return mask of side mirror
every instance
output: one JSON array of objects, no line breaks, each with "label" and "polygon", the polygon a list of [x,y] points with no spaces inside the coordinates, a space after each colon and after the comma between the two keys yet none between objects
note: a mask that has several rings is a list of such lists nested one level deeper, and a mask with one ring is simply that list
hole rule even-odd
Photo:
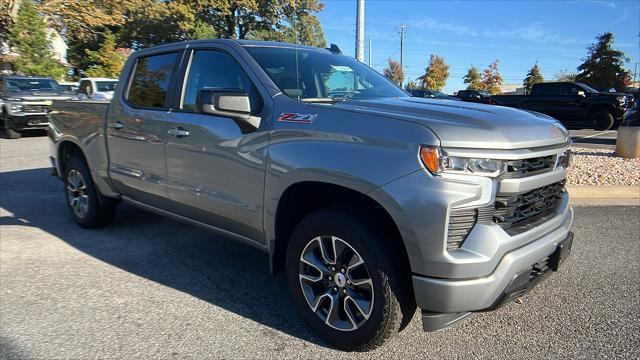
[{"label": "side mirror", "polygon": [[197,111],[201,113],[219,116],[226,117],[238,120],[247,121],[250,119],[251,111],[249,97],[247,93],[241,89],[205,89],[198,92],[196,100]]},{"label": "side mirror", "polygon": [[584,91],[579,91],[578,90],[577,95],[581,97],[586,97],[586,95]]}]

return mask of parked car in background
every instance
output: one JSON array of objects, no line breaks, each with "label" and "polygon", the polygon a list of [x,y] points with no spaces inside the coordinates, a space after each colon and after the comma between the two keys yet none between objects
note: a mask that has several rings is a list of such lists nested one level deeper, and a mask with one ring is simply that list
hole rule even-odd
[{"label": "parked car in background", "polygon": [[4,133],[7,138],[14,139],[21,137],[21,131],[30,130],[46,129],[48,126],[48,114],[50,106],[54,100],[67,100],[75,97],[75,94],[67,91],[58,85],[54,79],[45,77],[7,76],[0,76],[0,97],[1,101],[0,114],[0,126],[4,129]]},{"label": "parked car in background", "polygon": [[118,83],[118,79],[104,78],[82,78],[79,82],[79,88],[78,92],[81,97],[92,100],[97,100],[110,101],[112,98],[116,87]]},{"label": "parked car in background", "polygon": [[635,107],[631,108],[628,109],[625,113],[622,120],[621,125],[628,126],[640,126],[640,105],[636,105]]},{"label": "parked car in background", "polygon": [[[571,250],[573,212],[564,184],[569,164],[570,137],[566,129],[546,115],[503,107],[472,104],[451,107],[447,102],[413,98],[377,72],[332,46],[330,50],[283,43],[221,39],[167,44],[136,51],[126,60],[112,103],[92,101],[56,101],[51,117],[51,160],[54,173],[65,183],[64,190],[71,216],[80,227],[92,228],[109,224],[120,201],[213,231],[266,252],[272,273],[285,271],[293,301],[302,317],[323,339],[344,350],[368,350],[383,344],[413,319],[417,307],[421,309],[424,331],[443,329],[475,312],[491,311],[522,295],[561,266]],[[239,291],[253,291],[238,283]]]},{"label": "parked car in background", "polygon": [[58,85],[64,90],[70,92],[77,92],[79,88],[79,86],[78,82],[58,82]]},{"label": "parked car in background", "polygon": [[536,111],[553,117],[561,122],[566,126],[572,128],[592,128],[598,130],[608,130],[618,123],[627,109],[633,102],[633,96],[621,93],[600,92],[582,83],[574,82],[547,82],[534,84],[530,95],[496,95],[492,98],[497,105],[507,106]]},{"label": "parked car in background", "polygon": [[463,101],[487,104],[492,104],[494,103],[489,93],[484,91],[474,90],[459,90],[455,96],[456,97]]},{"label": "parked car in background", "polygon": [[414,89],[412,90],[408,90],[409,93],[414,97],[428,98],[437,99],[456,100],[460,100],[459,98],[452,96],[447,95],[437,90],[418,90]]}]

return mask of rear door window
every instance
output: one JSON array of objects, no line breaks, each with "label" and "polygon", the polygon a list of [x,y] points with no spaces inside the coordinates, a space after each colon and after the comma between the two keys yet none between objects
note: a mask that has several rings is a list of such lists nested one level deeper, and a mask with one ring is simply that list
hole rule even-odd
[{"label": "rear door window", "polygon": [[148,108],[169,108],[171,101],[169,94],[169,84],[177,69],[178,55],[176,52],[138,58],[127,94],[127,100],[133,105],[137,107]]},{"label": "rear door window", "polygon": [[532,95],[537,96],[563,96],[564,94],[563,83],[549,83],[547,84],[538,84],[534,87],[534,91]]}]

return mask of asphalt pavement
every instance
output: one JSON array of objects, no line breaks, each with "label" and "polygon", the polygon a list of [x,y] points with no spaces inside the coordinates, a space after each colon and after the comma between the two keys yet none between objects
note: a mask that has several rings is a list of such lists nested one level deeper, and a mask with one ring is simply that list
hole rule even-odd
[{"label": "asphalt pavement", "polygon": [[288,293],[284,275],[269,276],[267,258],[259,251],[218,237],[214,234],[148,213],[130,206],[120,206],[113,225],[99,230],[83,230],[73,223],[66,207],[61,183],[47,173],[48,146],[44,136],[0,141],[0,359],[182,358],[352,358],[359,355],[368,358],[627,358],[640,358],[640,207],[577,207],[573,229],[575,236],[574,251],[561,270],[524,297],[522,304],[512,303],[495,312],[477,314],[453,328],[435,333],[423,333],[418,312],[411,324],[386,346],[366,354],[343,353],[332,349],[309,330],[297,314]]},{"label": "asphalt pavement", "polygon": [[615,150],[617,135],[617,130],[608,130],[604,131],[590,130],[584,129],[586,130],[569,130],[570,135],[575,146],[590,148],[597,148]]}]

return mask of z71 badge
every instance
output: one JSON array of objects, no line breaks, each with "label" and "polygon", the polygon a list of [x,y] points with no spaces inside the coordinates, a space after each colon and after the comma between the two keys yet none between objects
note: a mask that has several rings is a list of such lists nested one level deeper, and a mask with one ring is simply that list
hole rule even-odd
[{"label": "z71 badge", "polygon": [[285,122],[292,122],[308,124],[312,123],[317,117],[317,114],[311,114],[291,113],[283,113],[279,116],[278,121]]}]

